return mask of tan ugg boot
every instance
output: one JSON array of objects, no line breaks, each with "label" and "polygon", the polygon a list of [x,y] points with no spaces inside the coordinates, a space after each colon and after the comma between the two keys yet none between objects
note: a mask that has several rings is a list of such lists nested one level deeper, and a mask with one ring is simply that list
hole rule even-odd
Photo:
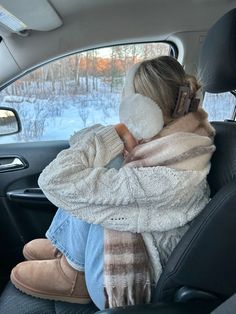
[{"label": "tan ugg boot", "polygon": [[69,265],[63,254],[61,257],[53,260],[37,261],[26,261],[19,264],[11,271],[11,280],[15,287],[23,292],[32,296],[45,299],[62,301],[74,303],[85,304],[90,303],[91,299],[87,290],[84,273],[76,270]]},{"label": "tan ugg boot", "polygon": [[24,246],[23,250],[23,254],[26,260],[47,260],[54,259],[61,256],[62,253],[54,246],[50,240],[43,238],[38,238],[40,239],[35,239],[29,242]]}]

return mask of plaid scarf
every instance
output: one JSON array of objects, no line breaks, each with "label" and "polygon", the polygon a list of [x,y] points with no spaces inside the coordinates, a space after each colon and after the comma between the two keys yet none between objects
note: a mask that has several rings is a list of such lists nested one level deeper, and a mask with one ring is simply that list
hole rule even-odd
[{"label": "plaid scarf", "polygon": [[[163,128],[156,138],[149,142],[136,146],[130,154],[125,158],[125,167],[138,167],[163,166],[172,167],[176,169],[189,170],[196,170],[204,168],[209,161],[214,150],[213,140],[215,132],[207,120],[207,115],[203,109],[199,109],[197,112],[191,113],[176,120],[167,126]],[[106,302],[105,306],[110,308],[114,307],[149,303],[151,299],[152,271],[145,245],[141,234],[126,232],[121,232],[108,229],[104,229],[104,287]]]}]

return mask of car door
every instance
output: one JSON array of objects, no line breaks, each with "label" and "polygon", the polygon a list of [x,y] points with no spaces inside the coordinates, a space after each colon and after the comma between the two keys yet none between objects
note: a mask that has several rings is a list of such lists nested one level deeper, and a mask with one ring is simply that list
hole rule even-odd
[{"label": "car door", "polygon": [[2,240],[1,253],[0,282],[2,286],[9,278],[9,273],[12,267],[18,262],[23,260],[22,251],[24,244],[34,238],[39,238],[44,237],[46,231],[55,212],[55,207],[49,202],[38,188],[37,179],[40,173],[51,160],[54,159],[58,152],[68,146],[68,141],[53,141],[49,142],[12,144],[2,144],[0,152],[0,164],[11,164],[16,157],[24,163],[24,167],[17,169],[16,167],[13,172],[6,167],[0,173],[1,178],[0,183],[0,208],[1,212],[0,229],[0,236]]}]

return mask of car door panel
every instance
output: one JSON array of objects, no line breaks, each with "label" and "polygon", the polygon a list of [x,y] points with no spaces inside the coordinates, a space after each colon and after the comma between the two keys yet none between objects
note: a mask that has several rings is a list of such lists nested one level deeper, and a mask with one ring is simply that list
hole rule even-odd
[{"label": "car door panel", "polygon": [[[37,183],[38,177],[41,172],[56,156],[60,151],[68,147],[68,141],[49,141],[45,142],[23,143],[5,144],[1,144],[0,159],[0,218],[0,238],[4,239],[1,250],[0,284],[0,288],[4,286],[5,282],[9,279],[9,273],[12,267],[23,259],[22,252],[23,245],[34,238],[43,237],[54,215],[56,210],[55,206],[50,203],[39,188]],[[24,167],[20,168],[14,167],[10,170],[7,166],[1,169],[1,165],[7,165],[11,164],[15,157],[23,161]]]}]

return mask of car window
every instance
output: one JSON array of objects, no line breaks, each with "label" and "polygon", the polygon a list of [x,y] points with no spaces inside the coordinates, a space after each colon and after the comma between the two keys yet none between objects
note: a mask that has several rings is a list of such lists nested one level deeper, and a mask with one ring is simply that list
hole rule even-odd
[{"label": "car window", "polygon": [[203,103],[203,108],[208,112],[209,120],[212,121],[222,121],[227,119],[231,119],[232,117],[233,112],[236,105],[236,99],[234,95],[233,95],[229,92],[225,93],[215,94],[208,93],[205,93],[205,95]]},{"label": "car window", "polygon": [[169,55],[173,52],[171,45],[167,43],[146,43],[142,44],[123,45],[93,50],[68,56],[43,66],[22,77],[7,87],[1,92],[0,97],[2,105],[15,108],[20,116],[22,127],[22,131],[16,135],[0,137],[0,142],[18,142],[39,141],[63,139],[68,139],[73,132],[96,123],[100,123],[105,125],[119,123],[118,111],[120,96],[126,72],[131,65],[142,60],[162,55]]}]

